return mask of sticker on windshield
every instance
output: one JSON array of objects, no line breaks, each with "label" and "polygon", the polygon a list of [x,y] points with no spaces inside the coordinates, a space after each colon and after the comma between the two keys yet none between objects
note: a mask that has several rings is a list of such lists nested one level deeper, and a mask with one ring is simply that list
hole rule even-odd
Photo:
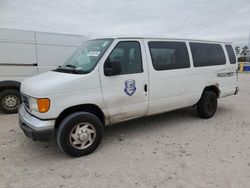
[{"label": "sticker on windshield", "polygon": [[135,92],[136,91],[135,80],[129,79],[131,80],[126,80],[125,83],[125,89],[124,90],[127,95],[132,96]]},{"label": "sticker on windshield", "polygon": [[91,51],[86,55],[89,56],[96,56],[94,57],[99,56],[100,52],[96,51]]}]

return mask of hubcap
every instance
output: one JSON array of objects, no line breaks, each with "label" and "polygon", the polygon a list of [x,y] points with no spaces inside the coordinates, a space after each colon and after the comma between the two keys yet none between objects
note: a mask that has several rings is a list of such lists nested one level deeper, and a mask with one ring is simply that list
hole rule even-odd
[{"label": "hubcap", "polygon": [[84,149],[88,147],[94,142],[96,135],[96,131],[93,125],[89,123],[85,122],[86,123],[81,123],[76,125],[71,131],[69,137],[70,142],[71,146],[72,146],[77,149]]},{"label": "hubcap", "polygon": [[18,97],[13,95],[5,95],[7,96],[3,97],[2,102],[2,106],[3,106],[7,109],[11,110],[14,109],[19,105],[20,101]]}]

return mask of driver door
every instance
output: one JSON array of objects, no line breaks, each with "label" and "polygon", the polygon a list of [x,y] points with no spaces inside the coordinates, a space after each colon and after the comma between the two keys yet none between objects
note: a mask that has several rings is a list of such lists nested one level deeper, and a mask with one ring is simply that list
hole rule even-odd
[{"label": "driver door", "polygon": [[[104,102],[110,117],[111,123],[115,123],[121,121],[138,117],[143,116],[147,113],[148,107],[148,73],[147,64],[143,42],[142,40],[119,40],[114,42],[113,49],[109,53],[105,60],[101,65],[100,70],[101,85],[103,94]],[[119,74],[106,76],[105,73],[105,68],[110,62],[117,63],[121,64],[121,71]]]}]

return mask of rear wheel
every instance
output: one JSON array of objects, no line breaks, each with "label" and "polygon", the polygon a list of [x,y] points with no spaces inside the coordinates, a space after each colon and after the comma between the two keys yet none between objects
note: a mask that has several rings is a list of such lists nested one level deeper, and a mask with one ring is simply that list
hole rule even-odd
[{"label": "rear wheel", "polygon": [[200,117],[205,118],[207,119],[212,117],[215,113],[217,108],[217,96],[215,92],[211,91],[204,91],[201,98],[197,104],[197,112]]},{"label": "rear wheel", "polygon": [[0,109],[4,112],[8,114],[17,113],[19,105],[21,104],[21,100],[20,93],[19,91],[11,89],[9,89],[0,93]]},{"label": "rear wheel", "polygon": [[94,115],[86,112],[78,112],[71,114],[64,119],[59,126],[57,133],[57,142],[61,150],[70,155],[76,157],[87,155],[93,152],[99,145],[102,139],[103,133],[103,125],[99,119]]}]

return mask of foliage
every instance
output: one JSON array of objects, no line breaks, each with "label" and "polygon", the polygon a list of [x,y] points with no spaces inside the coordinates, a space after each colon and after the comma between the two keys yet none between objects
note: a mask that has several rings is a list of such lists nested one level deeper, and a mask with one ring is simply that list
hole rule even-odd
[{"label": "foliage", "polygon": [[235,49],[237,55],[239,55],[241,51],[240,47],[238,46],[236,46]]},{"label": "foliage", "polygon": [[239,57],[238,60],[238,62],[246,62],[246,57]]}]

